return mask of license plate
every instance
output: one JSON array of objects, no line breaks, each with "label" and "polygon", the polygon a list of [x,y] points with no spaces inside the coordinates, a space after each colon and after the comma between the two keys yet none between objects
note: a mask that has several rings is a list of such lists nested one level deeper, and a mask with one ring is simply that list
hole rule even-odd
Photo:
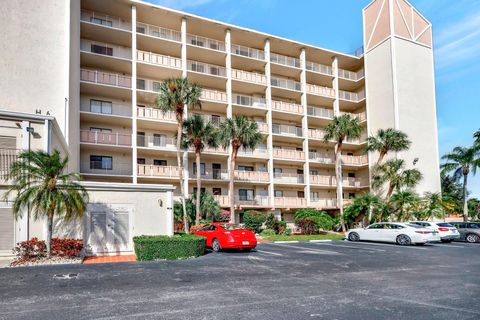
[{"label": "license plate", "polygon": [[242,244],[245,245],[249,245],[249,241],[243,241]]}]

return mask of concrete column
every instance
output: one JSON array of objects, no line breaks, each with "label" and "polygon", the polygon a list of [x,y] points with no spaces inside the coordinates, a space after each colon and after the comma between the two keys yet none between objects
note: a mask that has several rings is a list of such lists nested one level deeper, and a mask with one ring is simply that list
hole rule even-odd
[{"label": "concrete column", "polygon": [[174,230],[173,225],[174,227],[173,207],[173,191],[167,191],[166,203],[162,204],[166,207],[166,214],[167,226],[166,233],[169,237],[174,235]]},{"label": "concrete column", "polygon": [[306,52],[304,48],[302,48],[300,57],[301,69],[301,86],[302,90],[301,103],[303,107],[304,111],[302,122],[303,135],[304,137],[303,144],[303,148],[305,155],[304,172],[305,186],[304,191],[306,198],[307,206],[310,206],[310,181],[309,152],[308,129],[308,113],[307,92],[306,69]]},{"label": "concrete column", "polygon": [[[233,116],[232,97],[233,93],[232,92],[232,74],[231,69],[232,71],[231,62],[231,30],[227,28],[225,36],[226,58],[226,66],[227,80],[226,84],[227,104],[227,108],[226,112],[227,118],[231,118]],[[231,145],[228,148],[228,156],[227,169],[230,175],[231,170],[233,170],[236,168],[231,168]],[[240,220],[235,220],[238,221]]]},{"label": "concrete column", "polygon": [[[16,242],[24,241],[29,239],[29,213],[27,208],[20,218],[17,220],[15,226],[16,226],[15,239]],[[22,121],[21,125],[22,135],[22,150],[25,151],[31,150],[30,149],[31,134],[26,129],[31,126],[29,121]]]},{"label": "concrete column", "polygon": [[[181,50],[182,72],[182,76],[183,78],[187,77],[187,21],[185,17],[182,17],[181,28],[181,39],[182,45]],[[189,169],[188,152],[183,152],[183,164],[184,170],[183,174],[184,182],[184,194],[187,195],[189,194],[188,189],[189,191]],[[189,106],[185,105],[183,117],[185,121],[188,117],[188,107]]]},{"label": "concrete column", "polygon": [[273,147],[272,124],[272,113],[271,80],[271,73],[270,50],[270,41],[268,38],[265,42],[264,50],[266,63],[265,72],[267,80],[267,88],[265,94],[267,110],[266,119],[268,126],[267,148],[268,152],[268,161],[269,183],[269,205],[274,208],[274,188],[273,155]]},{"label": "concrete column", "polygon": [[137,55],[136,26],[137,21],[136,6],[132,4],[132,42],[131,46],[132,50],[132,107],[132,167],[133,183],[137,185],[137,120],[137,65],[136,61]]},{"label": "concrete column", "polygon": [[336,57],[335,56],[332,62],[332,69],[334,78],[332,82],[332,86],[335,92],[334,108],[334,113],[335,117],[340,115],[339,98],[339,77],[338,62],[338,58]]}]

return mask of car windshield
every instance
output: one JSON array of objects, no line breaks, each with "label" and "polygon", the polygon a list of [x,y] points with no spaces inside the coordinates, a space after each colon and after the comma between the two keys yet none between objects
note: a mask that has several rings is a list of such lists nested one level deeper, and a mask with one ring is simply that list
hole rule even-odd
[{"label": "car windshield", "polygon": [[405,225],[410,227],[417,228],[422,228],[424,227],[413,223],[406,223]]},{"label": "car windshield", "polygon": [[223,229],[228,230],[238,230],[245,229],[241,226],[236,224],[222,224],[220,225]]}]

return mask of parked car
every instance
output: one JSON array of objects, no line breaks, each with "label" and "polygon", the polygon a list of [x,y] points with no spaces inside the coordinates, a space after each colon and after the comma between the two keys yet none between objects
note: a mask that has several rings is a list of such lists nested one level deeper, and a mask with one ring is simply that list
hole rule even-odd
[{"label": "parked car", "polygon": [[460,240],[462,240],[466,241],[470,243],[476,243],[480,242],[480,222],[452,222],[451,224],[455,226],[458,230],[460,234]]},{"label": "parked car", "polygon": [[452,224],[444,222],[421,221],[411,221],[409,223],[421,226],[430,229],[438,231],[439,233],[440,238],[441,242],[445,242],[448,243],[460,238],[460,234],[456,228]]},{"label": "parked car", "polygon": [[211,247],[213,251],[217,252],[223,249],[241,249],[247,251],[251,250],[256,247],[257,241],[254,233],[250,230],[236,224],[224,223],[212,223],[204,226],[193,234],[202,236],[207,238],[206,243],[206,247]]},{"label": "parked car", "polygon": [[359,228],[350,230],[346,235],[346,238],[350,241],[356,241],[365,240],[370,241],[389,242],[396,243],[400,245],[423,244],[434,241],[439,241],[440,239],[437,232],[433,230],[424,228],[417,225],[405,223],[397,223],[383,222],[372,224],[365,228]]}]

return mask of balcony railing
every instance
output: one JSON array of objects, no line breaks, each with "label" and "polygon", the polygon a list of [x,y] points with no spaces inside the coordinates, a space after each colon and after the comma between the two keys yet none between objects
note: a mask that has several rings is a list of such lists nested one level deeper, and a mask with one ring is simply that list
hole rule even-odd
[{"label": "balcony railing", "polygon": [[265,75],[260,73],[244,71],[245,70],[232,69],[232,78],[236,80],[255,83],[257,84],[266,85],[267,83],[267,79]]},{"label": "balcony railing", "polygon": [[275,197],[274,199],[274,203],[275,207],[289,208],[306,207],[306,200],[305,198],[291,197]]},{"label": "balcony railing", "polygon": [[301,184],[305,183],[305,179],[303,174],[289,173],[274,173],[274,182],[278,183],[295,184]]},{"label": "balcony railing", "polygon": [[172,111],[164,112],[159,109],[146,107],[137,107],[137,117],[143,119],[156,120],[172,122],[177,122],[175,113],[171,112]]},{"label": "balcony railing", "polygon": [[0,179],[2,180],[6,180],[10,171],[10,168],[13,162],[14,163],[18,158],[18,156],[21,151],[22,150],[12,149],[0,149]]},{"label": "balcony railing", "polygon": [[240,156],[244,156],[259,157],[264,158],[268,156],[267,148],[266,145],[262,145],[253,150],[249,149],[242,149],[244,148],[239,149],[238,154]]},{"label": "balcony railing", "polygon": [[[229,175],[227,170],[221,169],[213,169],[210,171],[206,171],[200,174],[201,178],[201,179],[212,180],[227,180],[229,179]],[[191,179],[196,179],[196,172],[192,172],[190,176]]]},{"label": "balcony railing", "polygon": [[138,50],[137,51],[137,61],[167,67],[179,69],[181,69],[181,59],[174,57],[161,55],[155,53]]},{"label": "balcony railing", "polygon": [[86,161],[80,163],[80,172],[83,174],[91,174],[112,175],[119,175],[128,176],[132,175],[132,163],[120,163],[116,162],[114,157],[110,167],[106,167],[102,161]]},{"label": "balcony railing", "polygon": [[364,77],[364,70],[362,69],[356,72],[346,70],[342,69],[339,69],[339,77],[344,79],[357,81],[358,80]]},{"label": "balcony railing", "polygon": [[108,43],[103,43],[84,39],[80,39],[80,51],[91,53],[125,59],[131,59],[132,55],[131,54],[131,49],[123,46],[115,45]]},{"label": "balcony railing", "polygon": [[224,92],[219,91],[215,90],[207,89],[203,88],[201,94],[201,99],[204,100],[219,102],[223,103],[227,103],[227,94]]},{"label": "balcony railing", "polygon": [[[220,123],[224,121],[226,119],[223,117],[221,117],[213,115],[201,114],[197,114],[200,115],[205,122],[208,122],[218,127],[220,124]],[[194,112],[193,114],[195,114]]]},{"label": "balcony railing", "polygon": [[195,35],[187,34],[187,44],[196,46],[215,50],[220,51],[225,51],[225,44],[224,42],[209,38],[199,36]]},{"label": "balcony railing", "polygon": [[[213,148],[209,147],[205,147],[203,151],[203,153],[214,154],[220,154],[224,155],[228,153],[228,150],[223,148],[224,147]],[[192,148],[189,150],[193,152],[195,150]]]},{"label": "balcony railing", "polygon": [[85,143],[89,143],[103,145],[126,146],[131,146],[131,141],[132,135],[128,134],[108,132],[104,132],[89,130],[80,130],[80,141]]},{"label": "balcony railing", "polygon": [[235,170],[234,172],[234,176],[236,181],[253,182],[269,182],[269,176],[268,172],[258,171],[251,171]]},{"label": "balcony railing", "polygon": [[213,65],[205,63],[189,60],[187,62],[187,69],[190,71],[205,74],[217,76],[226,77],[226,68],[221,66]]},{"label": "balcony railing", "polygon": [[292,160],[305,160],[305,153],[302,151],[294,150],[290,149],[286,149],[274,148],[273,151],[273,156],[274,158]]},{"label": "balcony railing", "polygon": [[336,185],[336,180],[335,176],[321,175],[310,175],[310,183],[316,185],[328,186],[332,186]]},{"label": "balcony railing", "polygon": [[332,119],[334,115],[334,111],[331,109],[324,108],[318,107],[308,106],[307,109],[307,114],[310,116],[325,118]]},{"label": "balcony railing", "polygon": [[80,107],[80,111],[93,113],[105,115],[111,115],[120,116],[131,117],[131,105],[126,105],[114,103],[109,103],[107,107],[105,103],[102,105],[94,105],[90,102],[90,98],[86,103],[81,103]]},{"label": "balcony railing", "polygon": [[292,57],[287,56],[274,53],[271,53],[270,57],[270,61],[273,63],[284,65],[297,68],[300,68],[301,64],[299,59]]},{"label": "balcony railing", "polygon": [[264,122],[257,121],[257,128],[259,132],[264,133],[268,133],[268,124]]},{"label": "balcony railing", "polygon": [[238,94],[233,94],[232,101],[232,103],[238,105],[255,107],[262,108],[266,108],[266,101],[265,97],[254,96],[250,96]]},{"label": "balcony railing", "polygon": [[352,139],[354,138],[349,138],[345,139],[345,143],[357,144],[361,144],[366,142],[367,138],[367,134],[366,133],[362,133],[362,135],[358,138]]},{"label": "balcony railing", "polygon": [[302,128],[288,125],[278,124],[273,124],[272,127],[272,133],[275,134],[286,135],[298,137],[302,137],[303,135]]},{"label": "balcony railing", "polygon": [[309,84],[307,84],[307,92],[311,94],[316,95],[323,96],[331,98],[335,98],[335,90],[331,88],[327,87]]},{"label": "balcony railing", "polygon": [[272,86],[291,90],[300,91],[301,91],[301,83],[297,81],[291,79],[287,79],[273,76],[271,78],[271,84]]},{"label": "balcony railing", "polygon": [[311,202],[311,206],[317,208],[336,208],[337,206],[337,199],[332,198],[330,199],[313,198],[309,201]]},{"label": "balcony railing", "polygon": [[176,142],[174,138],[168,137],[165,135],[152,136],[152,135],[147,136],[143,135],[137,135],[137,147],[153,148],[153,149],[157,148],[166,149],[174,151],[176,150]]},{"label": "balcony railing", "polygon": [[237,55],[239,55],[256,59],[261,60],[265,60],[265,55],[263,51],[261,50],[247,47],[233,44],[231,47],[231,53]]},{"label": "balcony railing", "polygon": [[289,102],[272,100],[272,109],[277,111],[284,112],[294,113],[299,114],[303,114],[304,111],[303,106],[295,103],[291,103]]},{"label": "balcony railing", "polygon": [[137,78],[137,90],[150,91],[148,92],[158,93],[158,92],[160,88],[161,82],[156,80],[147,79]]},{"label": "balcony railing", "polygon": [[366,155],[355,156],[347,155],[342,155],[342,162],[343,164],[352,165],[367,165],[368,163],[368,156]]},{"label": "balcony railing", "polygon": [[306,69],[310,71],[311,71],[328,75],[333,75],[333,70],[331,66],[321,64],[307,61],[306,64]]},{"label": "balcony railing", "polygon": [[153,25],[139,22],[137,22],[137,33],[138,33],[158,38],[162,39],[175,41],[177,42],[181,42],[181,32],[174,30]]},{"label": "balcony railing", "polygon": [[351,92],[347,91],[339,90],[339,97],[340,99],[354,102],[359,102],[365,99],[365,92],[366,91],[362,90],[358,92]]},{"label": "balcony railing", "polygon": [[230,199],[228,195],[213,195],[214,198],[218,203],[221,207],[225,207],[230,205]]},{"label": "balcony railing", "polygon": [[236,205],[245,206],[269,206],[269,197],[267,196],[260,196],[256,195],[258,196],[252,197],[235,196],[235,203]]},{"label": "balcony railing", "polygon": [[340,113],[341,115],[345,114],[349,114],[350,116],[355,117],[359,119],[359,121],[366,121],[366,113],[364,110],[363,112],[357,113],[341,112]]},{"label": "balcony railing", "polygon": [[323,130],[315,129],[308,129],[308,134],[309,138],[314,139],[323,140],[324,138],[324,132]]},{"label": "balcony railing", "polygon": [[94,70],[85,69],[81,69],[80,80],[83,81],[101,84],[115,86],[125,88],[131,88],[131,77],[118,74]]},{"label": "balcony railing", "polygon": [[177,166],[164,166],[156,165],[138,164],[137,167],[138,176],[147,177],[151,177],[174,178],[178,178],[179,176],[179,171]]},{"label": "balcony railing", "polygon": [[333,155],[325,154],[326,153],[309,152],[309,158],[312,162],[313,161],[326,164],[331,164],[335,162]]},{"label": "balcony railing", "polygon": [[100,25],[106,27],[120,29],[124,30],[131,31],[131,22],[118,17],[107,15],[102,13],[85,10],[81,10],[81,21],[87,22]]}]

